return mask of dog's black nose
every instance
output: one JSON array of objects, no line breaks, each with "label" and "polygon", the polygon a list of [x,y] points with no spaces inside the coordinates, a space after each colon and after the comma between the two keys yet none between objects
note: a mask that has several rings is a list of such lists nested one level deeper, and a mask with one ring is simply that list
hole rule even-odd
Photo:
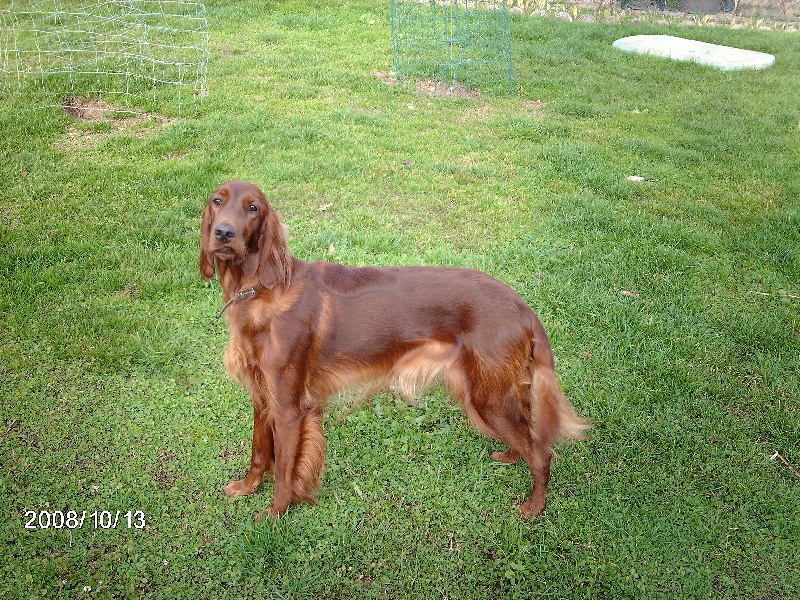
[{"label": "dog's black nose", "polygon": [[236,233],[233,227],[229,225],[221,224],[214,227],[214,233],[215,237],[219,242],[223,243],[227,243],[232,239],[236,237]]}]

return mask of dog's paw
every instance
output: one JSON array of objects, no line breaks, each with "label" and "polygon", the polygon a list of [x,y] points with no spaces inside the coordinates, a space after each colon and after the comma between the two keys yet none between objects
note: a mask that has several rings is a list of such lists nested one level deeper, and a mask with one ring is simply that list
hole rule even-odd
[{"label": "dog's paw", "polygon": [[521,514],[524,518],[533,518],[538,516],[544,511],[545,507],[545,501],[536,501],[532,498],[520,506],[520,510]]},{"label": "dog's paw", "polygon": [[273,505],[272,505],[260,513],[256,514],[255,519],[256,525],[264,521],[274,521],[278,519],[285,514],[287,509],[285,509],[281,512],[277,511]]},{"label": "dog's paw", "polygon": [[276,520],[279,516],[272,512],[271,507],[260,512],[255,515],[255,523],[258,525],[265,521],[272,521]]},{"label": "dog's paw", "polygon": [[491,454],[491,458],[496,461],[501,463],[510,464],[516,464],[520,456],[519,452],[510,449],[504,452],[495,452]]},{"label": "dog's paw", "polygon": [[224,489],[224,493],[228,496],[244,496],[253,494],[256,490],[260,482],[253,482],[246,479],[231,481]]}]

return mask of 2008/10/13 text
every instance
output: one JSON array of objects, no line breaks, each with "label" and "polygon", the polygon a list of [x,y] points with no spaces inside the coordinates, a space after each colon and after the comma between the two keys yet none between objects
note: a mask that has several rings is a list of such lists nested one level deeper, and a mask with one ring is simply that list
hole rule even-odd
[{"label": "2008/10/13 text", "polygon": [[144,512],[140,510],[134,511],[102,511],[96,510],[91,512],[85,511],[63,511],[57,510],[53,511],[45,510],[40,511],[24,510],[25,529],[79,529],[85,526],[97,529],[114,529],[118,528],[137,529],[143,529],[147,526]]}]

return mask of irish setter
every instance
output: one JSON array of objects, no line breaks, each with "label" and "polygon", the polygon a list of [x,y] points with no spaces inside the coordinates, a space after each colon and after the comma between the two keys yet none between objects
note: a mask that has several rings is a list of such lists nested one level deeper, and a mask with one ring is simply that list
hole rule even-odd
[{"label": "irish setter", "polygon": [[200,270],[206,280],[219,273],[230,336],[224,362],[233,379],[248,389],[255,409],[251,464],[245,479],[232,481],[224,490],[227,495],[252,495],[267,472],[274,474],[274,498],[266,513],[281,516],[294,501],[314,502],[325,460],[326,443],[323,431],[323,410],[327,399],[339,390],[361,382],[375,382],[376,387],[390,384],[405,395],[412,395],[437,378],[441,379],[478,431],[503,442],[509,450],[492,453],[493,460],[514,464],[522,455],[535,481],[531,497],[519,508],[524,516],[537,515],[544,509],[552,456],[549,446],[560,433],[577,439],[588,425],[576,415],[558,386],[549,339],[537,315],[511,288],[484,273],[468,269],[429,267],[355,267],[323,262],[304,262],[291,255],[283,223],[260,189],[245,181],[231,181],[220,186],[210,197],[202,219]]}]

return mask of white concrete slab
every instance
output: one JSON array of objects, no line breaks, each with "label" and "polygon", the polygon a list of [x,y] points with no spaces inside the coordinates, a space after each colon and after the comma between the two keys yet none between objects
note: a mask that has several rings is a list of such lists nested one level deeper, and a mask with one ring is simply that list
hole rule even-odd
[{"label": "white concrete slab", "polygon": [[624,51],[655,55],[670,58],[674,60],[692,61],[726,70],[755,69],[763,69],[772,65],[776,58],[770,54],[714,44],[666,35],[637,35],[620,39],[614,42],[614,46]]}]

